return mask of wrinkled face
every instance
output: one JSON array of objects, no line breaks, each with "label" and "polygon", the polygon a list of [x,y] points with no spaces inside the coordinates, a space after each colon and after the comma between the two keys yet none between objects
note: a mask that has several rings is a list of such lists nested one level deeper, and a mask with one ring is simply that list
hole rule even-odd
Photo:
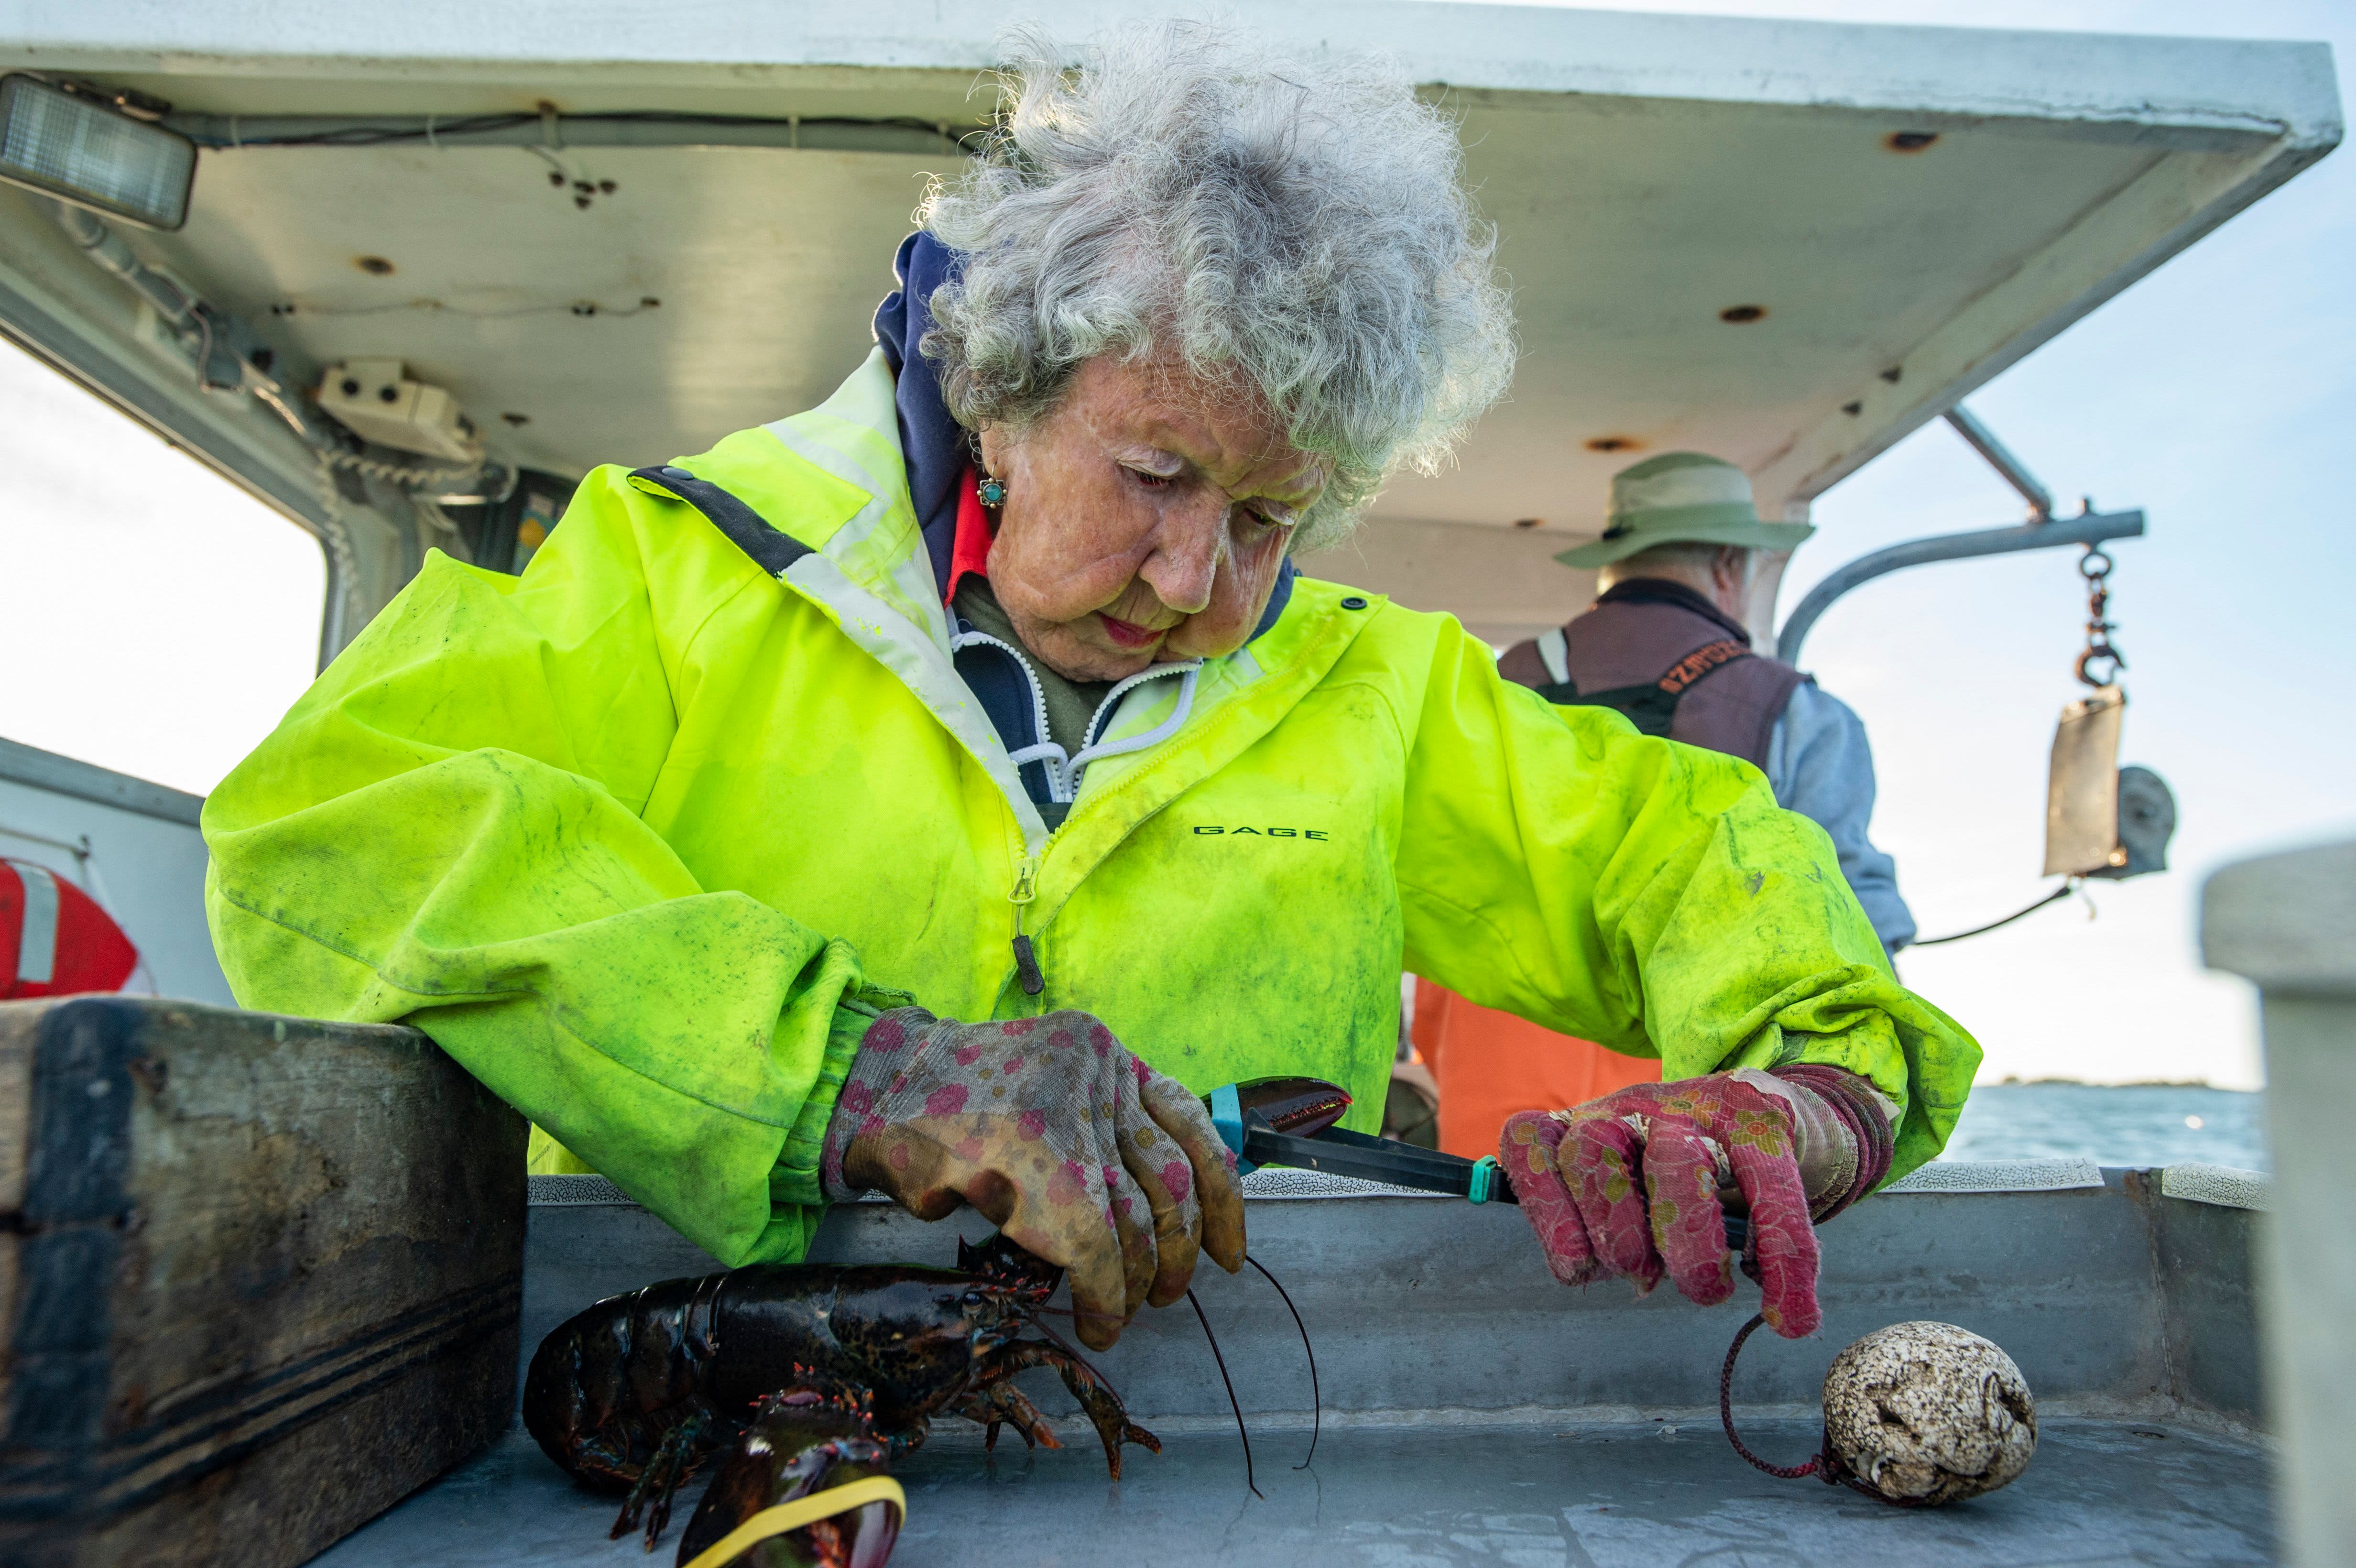
[{"label": "wrinkled face", "polygon": [[981,433],[984,465],[1008,487],[990,561],[990,583],[1027,649],[1051,667],[1075,680],[1119,680],[1160,662],[1218,656],[1243,645],[1266,607],[1298,519],[1321,496],[1330,475],[1323,460],[1292,450],[1259,398],[1232,385],[1209,384],[1158,364],[1100,358],[1084,365],[1055,412],[1015,437],[992,428]]}]

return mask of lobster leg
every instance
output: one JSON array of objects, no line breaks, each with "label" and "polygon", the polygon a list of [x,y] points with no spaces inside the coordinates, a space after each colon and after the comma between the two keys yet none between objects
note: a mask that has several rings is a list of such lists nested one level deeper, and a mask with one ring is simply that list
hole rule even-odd
[{"label": "lobster leg", "polygon": [[608,1537],[616,1540],[637,1525],[642,1509],[647,1512],[646,1539],[649,1552],[669,1523],[675,1491],[691,1477],[708,1449],[712,1416],[701,1409],[668,1430],[629,1491]]},{"label": "lobster leg", "polygon": [[890,1458],[895,1461],[904,1458],[922,1446],[929,1433],[929,1419],[923,1416],[913,1416],[905,1424],[884,1435],[884,1440],[887,1443]]},{"label": "lobster leg", "polygon": [[1105,1448],[1110,1477],[1118,1481],[1121,1472],[1121,1445],[1130,1442],[1158,1454],[1162,1446],[1156,1435],[1130,1421],[1124,1407],[1107,1381],[1088,1363],[1061,1347],[1041,1340],[1013,1340],[999,1348],[991,1356],[984,1388],[1001,1384],[1019,1371],[1043,1366],[1052,1367],[1091,1421]]},{"label": "lobster leg", "polygon": [[956,1413],[986,1426],[986,1450],[993,1451],[1001,1424],[1012,1424],[1030,1450],[1042,1446],[1054,1450],[1062,1446],[1043,1414],[1010,1381],[994,1381],[971,1393]]}]

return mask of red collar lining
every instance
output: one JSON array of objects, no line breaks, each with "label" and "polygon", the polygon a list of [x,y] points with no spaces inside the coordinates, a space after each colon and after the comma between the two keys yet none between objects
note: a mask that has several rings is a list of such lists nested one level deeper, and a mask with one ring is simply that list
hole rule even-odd
[{"label": "red collar lining", "polygon": [[948,583],[943,595],[944,605],[952,605],[964,578],[970,574],[987,579],[989,557],[995,539],[992,525],[980,500],[976,471],[968,465],[959,481],[957,518]]}]

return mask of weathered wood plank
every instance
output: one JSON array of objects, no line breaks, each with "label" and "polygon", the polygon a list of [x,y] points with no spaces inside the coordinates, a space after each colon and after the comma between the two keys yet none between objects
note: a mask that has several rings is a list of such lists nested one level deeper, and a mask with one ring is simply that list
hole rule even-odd
[{"label": "weathered wood plank", "polygon": [[[32,1054],[29,1040],[0,1029],[0,1234],[14,1234],[20,1226],[27,1154]],[[14,1322],[18,1283],[18,1248],[0,1243],[0,1327]],[[6,1409],[5,1398],[13,1354],[13,1338],[0,1338],[0,1413]]]},{"label": "weathered wood plank", "polygon": [[0,1091],[15,1077],[0,1128],[0,1192],[15,1194],[0,1261],[0,1557],[28,1563],[292,1564],[302,1561],[497,1435],[510,1411],[524,1216],[523,1122],[415,1030],[309,1022],[170,1002],[91,997],[0,1006]]}]

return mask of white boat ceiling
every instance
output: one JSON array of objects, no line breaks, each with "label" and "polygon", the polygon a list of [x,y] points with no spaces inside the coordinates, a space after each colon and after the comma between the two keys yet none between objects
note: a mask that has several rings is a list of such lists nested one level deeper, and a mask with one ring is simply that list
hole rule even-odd
[{"label": "white boat ceiling", "polygon": [[[1470,172],[1514,285],[1525,353],[1511,401],[1487,417],[1451,473],[1396,483],[1360,542],[1326,569],[1508,637],[1561,619],[1574,583],[1544,558],[1600,528],[1610,473],[1646,452],[1697,447],[1749,468],[1766,512],[1800,517],[1816,495],[2337,144],[2341,112],[2324,46],[1756,21],[1393,2],[1269,7],[1259,24],[1285,45],[1387,49],[1461,118]],[[955,166],[950,144],[918,129],[808,125],[798,146],[722,144],[768,133],[558,122],[559,153],[514,144],[247,147],[203,154],[186,229],[125,238],[304,361],[392,355],[456,394],[502,459],[564,472],[666,460],[820,399],[869,348],[869,319],[927,178]],[[379,8],[15,5],[0,62],[145,91],[237,137],[284,118],[640,111],[978,126],[991,107],[980,79],[1009,7],[955,0],[789,6],[724,1],[689,7],[434,2]],[[130,299],[12,188],[0,195],[0,311],[15,334],[304,519],[316,503],[308,457],[282,426],[199,394],[158,357],[133,347]],[[1027,8],[1061,38],[1086,38],[1120,8],[1052,3]],[[550,183],[551,156],[602,189],[584,208]]]}]

